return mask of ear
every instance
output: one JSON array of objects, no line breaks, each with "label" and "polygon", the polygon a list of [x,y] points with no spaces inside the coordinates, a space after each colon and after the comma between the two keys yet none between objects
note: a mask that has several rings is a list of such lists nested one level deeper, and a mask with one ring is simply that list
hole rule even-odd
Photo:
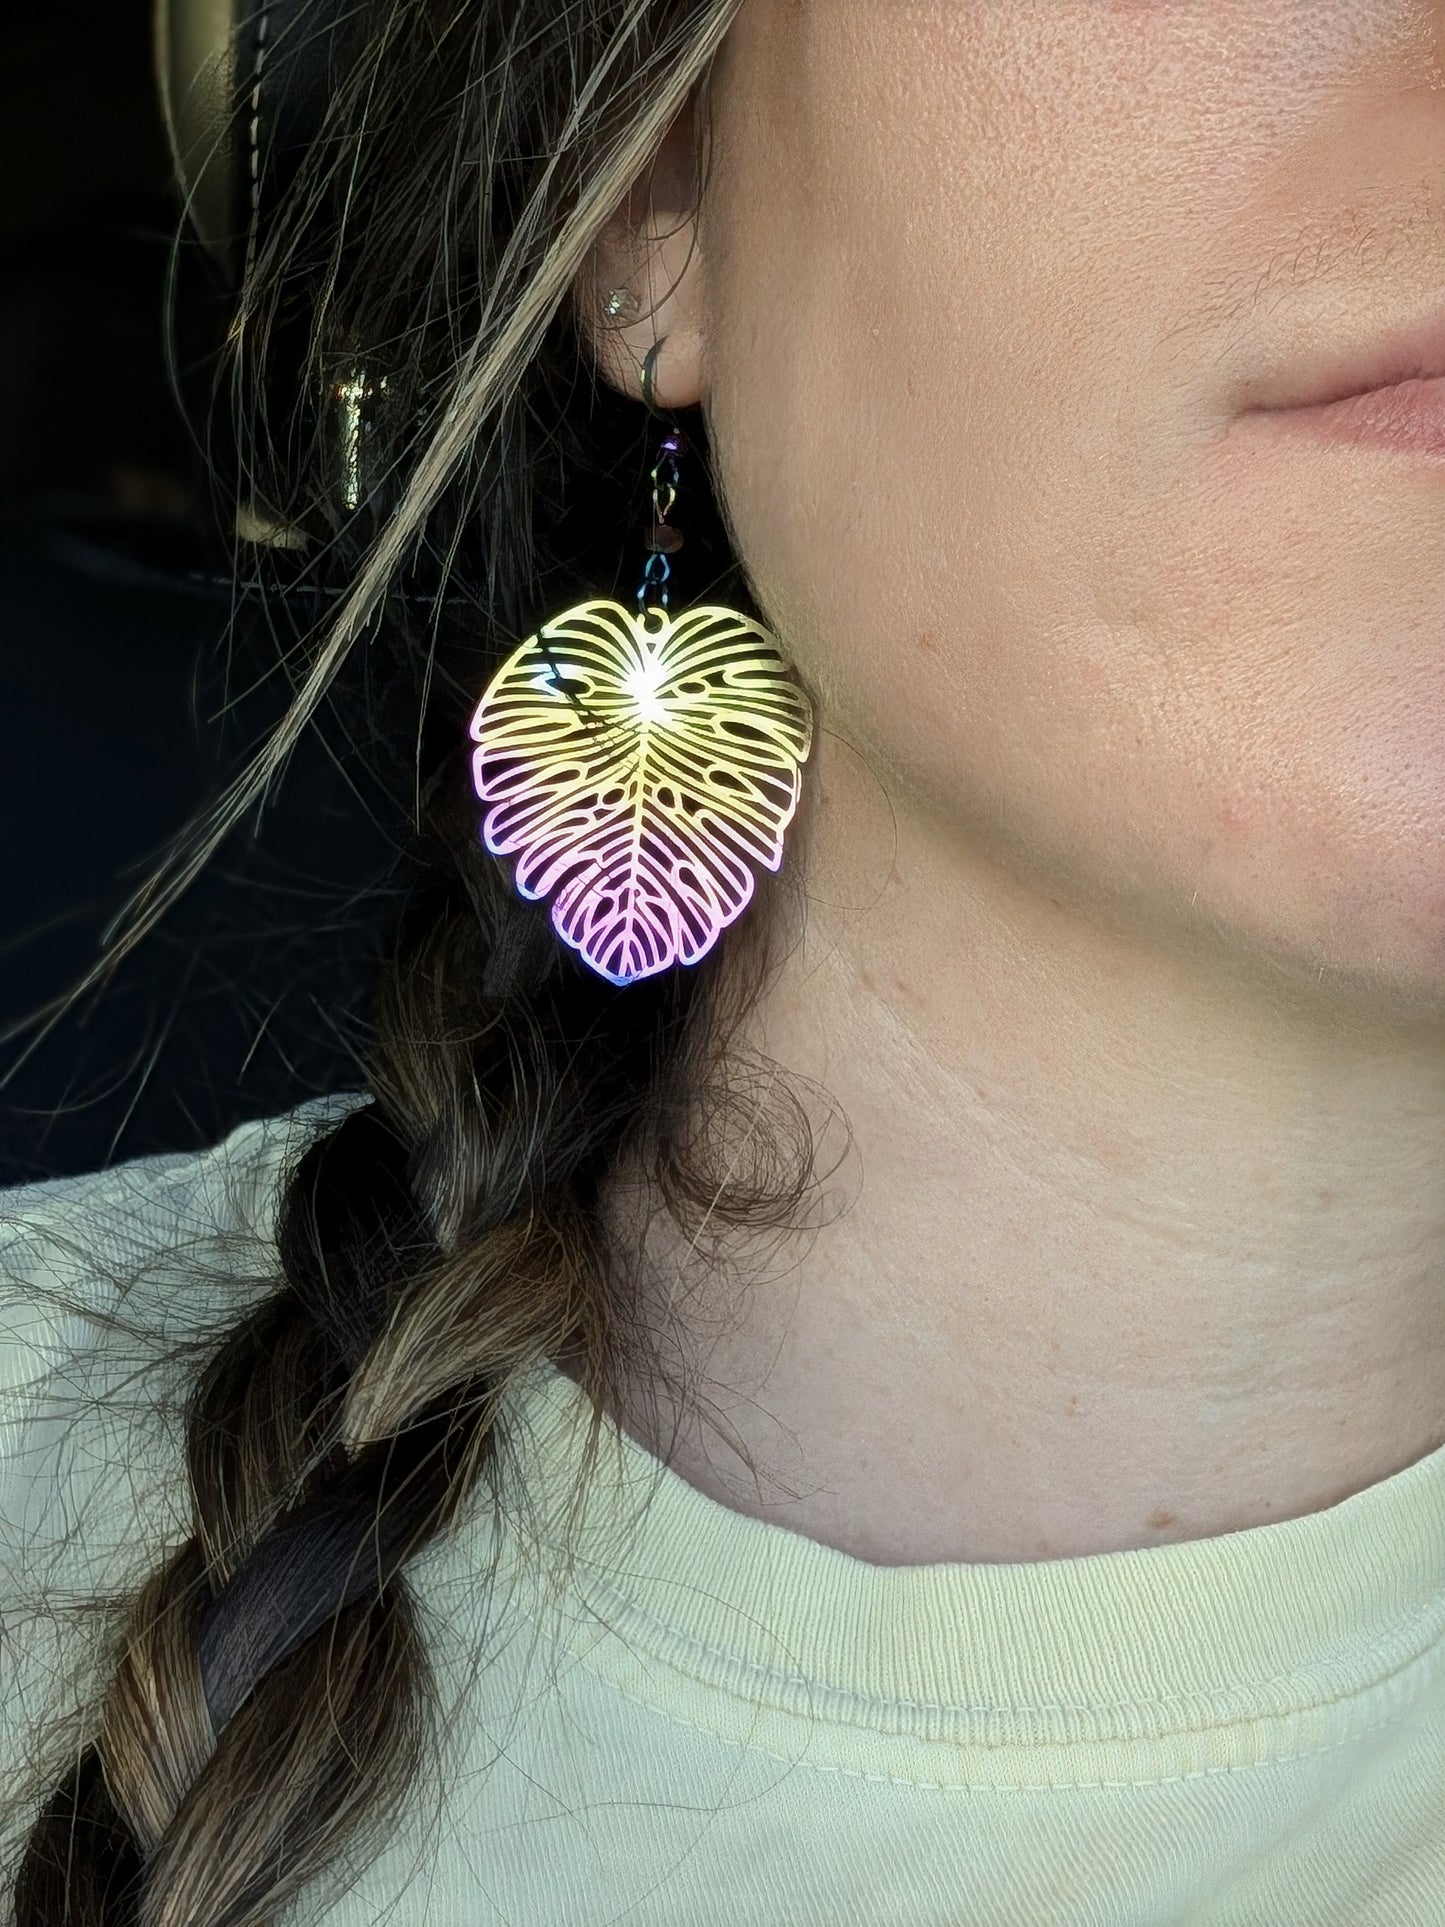
[{"label": "ear", "polygon": [[[633,185],[626,203],[598,237],[574,288],[573,299],[581,332],[592,348],[600,374],[623,394],[641,401],[643,360],[657,341],[666,338],[654,366],[653,395],[659,407],[679,410],[700,404],[704,391],[704,267],[699,236],[696,89],[674,120],[646,172]],[[614,319],[606,315],[605,303],[616,288],[633,294],[637,307]]]}]

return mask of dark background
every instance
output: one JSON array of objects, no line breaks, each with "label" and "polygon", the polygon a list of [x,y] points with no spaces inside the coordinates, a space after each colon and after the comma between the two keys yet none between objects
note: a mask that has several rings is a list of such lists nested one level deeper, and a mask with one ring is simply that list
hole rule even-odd
[{"label": "dark background", "polygon": [[[0,1031],[0,1185],[211,1143],[244,1118],[274,1113],[320,1091],[355,1088],[378,931],[396,894],[395,859],[405,822],[371,780],[364,745],[334,714],[309,736],[267,805],[235,829],[198,882],[102,988],[85,996],[47,1033],[13,1027],[69,988],[100,955],[102,932],[187,818],[237,771],[286,706],[273,618],[233,609],[201,458],[173,390],[166,360],[165,289],[180,215],[152,72],[149,0],[54,0],[46,8],[0,9],[0,804]],[[205,361],[215,334],[218,292],[192,248],[179,255],[176,360],[182,385]]]}]

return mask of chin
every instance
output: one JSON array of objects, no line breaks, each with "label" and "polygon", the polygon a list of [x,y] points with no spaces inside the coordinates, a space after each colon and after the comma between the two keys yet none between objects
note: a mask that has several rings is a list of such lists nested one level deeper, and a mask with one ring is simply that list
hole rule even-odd
[{"label": "chin", "polygon": [[1247,988],[1272,989],[1293,1006],[1326,1000],[1338,1021],[1353,1007],[1361,1024],[1445,1025],[1445,819],[1437,798],[1426,801],[1418,764],[1401,771],[1395,785],[1383,789],[1376,770],[1371,782],[1332,779],[1311,784],[1310,759],[1299,758],[1287,787],[1256,770],[1253,784],[1232,786],[1229,795],[1194,800],[1185,830],[1183,812],[1156,830],[1156,861],[1168,866],[1173,909],[1186,926],[1185,942],[1204,945],[1227,972],[1237,969]]},{"label": "chin", "polygon": [[1326,1006],[1332,1023],[1356,1023],[1362,1028],[1437,1029],[1445,1035],[1445,886],[1437,887],[1427,900],[1391,892],[1388,879],[1373,878],[1354,887],[1303,888],[1293,895],[1281,889],[1251,903],[1216,904],[1211,918],[1202,893],[1192,911],[1208,918],[1213,936],[1231,936],[1243,969],[1294,1007]]}]

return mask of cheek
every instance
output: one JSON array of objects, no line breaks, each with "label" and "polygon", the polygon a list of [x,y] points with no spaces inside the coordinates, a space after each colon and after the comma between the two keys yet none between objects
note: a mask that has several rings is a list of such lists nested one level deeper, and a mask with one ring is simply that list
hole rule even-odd
[{"label": "cheek", "polygon": [[[800,513],[761,517],[746,531],[759,589],[789,648],[821,686],[826,720],[881,781],[901,825],[919,808],[973,855],[1055,898],[1066,898],[1195,954],[1206,943],[1263,958],[1308,982],[1336,970],[1415,997],[1445,991],[1445,589],[1399,508],[1337,503],[1334,520],[1358,533],[1331,545],[1318,539],[1323,503],[1297,484],[1293,512],[1279,512],[1279,477],[1216,491],[1186,460],[1168,486],[1129,502],[1102,500],[1072,479],[1088,473],[1064,438],[1053,452],[1058,486],[1046,494],[1029,481],[1032,463],[997,464],[990,488],[962,490],[951,517],[935,511],[925,544],[906,524],[885,532],[878,516],[907,501],[908,471],[888,447],[855,473],[838,446],[817,462]],[[952,459],[988,470],[988,448],[972,449],[960,419]],[[886,866],[885,838],[858,843]]]},{"label": "cheek", "polygon": [[1142,617],[1127,656],[1137,709],[1149,718],[1161,776],[1161,835],[1181,881],[1199,889],[1201,903],[1272,952],[1438,994],[1445,985],[1445,523],[1439,512],[1440,490],[1402,468],[1284,455],[1255,461],[1217,439],[1180,467],[1176,485],[1111,581],[1111,608],[1128,601]]}]

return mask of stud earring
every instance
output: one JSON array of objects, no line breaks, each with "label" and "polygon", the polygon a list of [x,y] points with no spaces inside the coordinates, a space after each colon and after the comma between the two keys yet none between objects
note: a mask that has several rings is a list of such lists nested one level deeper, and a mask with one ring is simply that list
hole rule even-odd
[{"label": "stud earring", "polygon": [[610,598],[585,601],[550,619],[502,662],[470,721],[473,786],[485,809],[479,832],[489,853],[516,860],[513,886],[526,899],[551,898],[552,927],[592,970],[619,986],[703,959],[753,898],[753,863],[778,872],[813,737],[812,707],[770,630],[738,611],[710,604],[669,614],[669,561],[685,539],[669,522],[687,440],[652,393],[659,340],[642,364],[642,396],[651,415],[669,425],[652,470],[652,518],[636,613]]}]

